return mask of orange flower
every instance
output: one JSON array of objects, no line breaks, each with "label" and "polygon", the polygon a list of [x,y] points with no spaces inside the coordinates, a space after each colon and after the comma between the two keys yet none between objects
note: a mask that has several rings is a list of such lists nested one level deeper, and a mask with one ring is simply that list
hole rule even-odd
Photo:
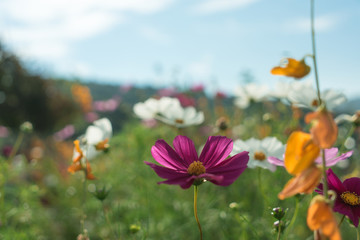
[{"label": "orange flower", "polygon": [[319,155],[320,151],[319,147],[313,143],[311,135],[300,131],[294,131],[290,136],[287,142],[287,147],[286,145],[284,164],[286,169],[289,173],[293,175],[297,175],[311,166]]},{"label": "orange flower", "polygon": [[310,206],[308,210],[307,219],[307,224],[310,229],[314,231],[319,230],[321,235],[327,236],[331,240],[341,240],[340,232],[335,218],[330,205],[322,195],[318,195],[311,200]]},{"label": "orange flower", "polygon": [[80,105],[84,113],[90,112],[92,109],[92,97],[89,88],[85,86],[83,86],[79,84],[73,84],[71,88],[71,91],[74,98]]},{"label": "orange flower", "polygon": [[295,77],[293,78],[299,79],[307,75],[310,71],[310,67],[305,63],[304,59],[298,61],[292,58],[285,58],[280,64],[285,66],[279,66],[275,67],[271,70],[271,74],[276,75],[282,75],[290,77]]},{"label": "orange flower", "polygon": [[84,156],[83,152],[80,147],[80,141],[78,140],[76,140],[73,142],[75,146],[75,151],[79,154],[73,159],[73,163],[75,163],[80,162],[80,161],[83,157]]},{"label": "orange flower", "polygon": [[85,168],[82,164],[81,160],[84,156],[83,152],[80,147],[80,142],[79,140],[75,140],[74,143],[75,147],[75,151],[79,154],[73,159],[73,163],[68,167],[68,172],[73,173],[78,172],[76,171],[84,170],[85,174],[87,179],[92,180],[96,179],[95,178],[95,177],[92,173],[91,167],[88,161],[85,158],[86,162],[86,170]]},{"label": "orange flower", "polygon": [[108,149],[109,148],[109,144],[108,143],[109,139],[107,137],[105,140],[101,141],[95,145],[96,150],[99,151],[103,150],[103,151]]},{"label": "orange flower", "polygon": [[331,148],[336,141],[338,132],[338,128],[333,118],[331,113],[329,113],[326,109],[322,109],[311,113],[308,113],[305,118],[305,123],[310,123],[311,121],[312,126],[310,130],[313,139],[315,144],[316,144],[321,148],[325,149],[327,148]]},{"label": "orange flower", "polygon": [[319,183],[322,175],[321,169],[317,167],[313,164],[311,167],[303,171],[292,179],[290,179],[283,189],[278,195],[278,198],[281,200],[295,195],[299,193],[305,194],[309,194],[312,193]]}]

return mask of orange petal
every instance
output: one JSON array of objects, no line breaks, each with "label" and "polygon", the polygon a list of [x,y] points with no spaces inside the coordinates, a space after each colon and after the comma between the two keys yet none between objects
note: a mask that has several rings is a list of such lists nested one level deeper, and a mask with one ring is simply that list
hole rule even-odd
[{"label": "orange petal", "polygon": [[107,137],[105,140],[101,141],[95,145],[95,147],[97,151],[105,150],[110,147],[109,146],[108,142],[109,140]]},{"label": "orange petal", "polygon": [[278,198],[282,200],[289,197],[302,193],[303,194],[308,194],[312,193],[319,183],[322,175],[321,169],[320,169],[314,165],[313,166],[307,169],[295,177],[288,181],[288,182],[284,187],[282,191],[278,194]]},{"label": "orange petal", "polygon": [[77,171],[82,170],[82,167],[80,163],[78,162],[76,163],[74,163],[68,167],[68,172],[73,173],[75,173]]},{"label": "orange petal", "polygon": [[334,216],[331,208],[324,197],[325,196],[319,195],[314,197],[310,204],[308,211],[307,218],[307,223],[308,227],[312,230],[320,230],[320,233],[328,237],[332,240],[341,240],[341,236],[337,224],[337,222]]},{"label": "orange petal", "polygon": [[299,78],[301,78],[307,75],[310,71],[310,67],[305,63],[304,59],[298,61],[292,58],[287,58],[286,60],[287,62],[284,67],[279,66],[275,67],[271,70],[271,74],[276,75],[282,75],[290,77]]},{"label": "orange petal", "polygon": [[300,173],[309,167],[313,164],[315,159],[319,156],[320,151],[319,147],[312,142],[311,135],[300,131],[294,131],[290,136],[287,142],[287,147],[286,145],[284,164],[287,171],[292,175],[296,175]]},{"label": "orange petal", "polygon": [[86,179],[87,178],[89,180],[94,180],[95,178],[95,177],[92,173],[91,167],[89,162],[87,162]]},{"label": "orange petal", "polygon": [[337,139],[338,132],[338,128],[332,116],[332,114],[325,110],[319,110],[319,111],[308,113],[305,118],[305,122],[308,123],[312,122],[312,126],[310,130],[311,133],[315,144],[316,144],[321,148],[331,148],[336,141]]}]

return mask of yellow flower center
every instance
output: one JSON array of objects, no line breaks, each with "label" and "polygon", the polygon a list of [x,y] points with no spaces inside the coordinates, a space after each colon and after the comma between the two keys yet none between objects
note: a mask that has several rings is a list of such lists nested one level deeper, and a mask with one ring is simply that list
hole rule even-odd
[{"label": "yellow flower center", "polygon": [[360,205],[360,199],[358,195],[354,193],[352,193],[348,191],[344,192],[340,195],[340,196],[343,201],[348,204],[353,206],[357,206]]},{"label": "yellow flower center", "polygon": [[202,163],[203,162],[197,161],[195,161],[191,163],[188,168],[187,171],[190,175],[195,175],[197,176],[206,172],[206,170]]},{"label": "yellow flower center", "polygon": [[175,123],[182,124],[184,123],[184,120],[180,119],[175,119]]},{"label": "yellow flower center", "polygon": [[260,151],[258,151],[254,153],[254,159],[257,160],[262,161],[266,159],[266,155],[262,152]]}]

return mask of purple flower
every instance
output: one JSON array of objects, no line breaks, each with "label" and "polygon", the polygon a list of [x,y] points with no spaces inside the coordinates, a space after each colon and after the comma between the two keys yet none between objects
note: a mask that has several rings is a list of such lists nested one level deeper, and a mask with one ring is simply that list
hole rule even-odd
[{"label": "purple flower", "polygon": [[[341,180],[333,173],[332,169],[327,169],[327,179],[329,190],[335,191],[337,196],[334,205],[333,210],[342,214],[348,216],[355,226],[358,227],[360,214],[360,178],[354,177],[346,179],[342,184]],[[323,185],[320,183],[317,190],[314,190],[320,194],[323,194]]]},{"label": "purple flower", "polygon": [[[328,149],[325,149],[326,166],[329,167],[334,165],[338,162],[346,159],[350,157],[353,153],[353,151],[350,151],[340,155],[340,156],[337,157],[338,152],[338,148],[332,148]],[[272,164],[279,166],[284,166],[284,160],[283,160],[272,156],[268,158],[268,161]],[[320,155],[315,161],[316,164],[322,164],[322,156]]]},{"label": "purple flower", "polygon": [[233,143],[231,139],[221,136],[210,136],[207,141],[199,157],[196,151],[193,141],[187,137],[178,135],[173,142],[174,149],[169,146],[164,140],[157,140],[151,151],[153,157],[161,166],[148,162],[144,162],[148,165],[162,178],[167,179],[166,181],[159,182],[159,184],[163,183],[170,184],[179,185],[184,189],[188,188],[192,185],[198,185],[206,180],[218,185],[227,186],[233,183],[246,168],[249,159],[248,152],[244,151],[226,159],[232,151]]}]

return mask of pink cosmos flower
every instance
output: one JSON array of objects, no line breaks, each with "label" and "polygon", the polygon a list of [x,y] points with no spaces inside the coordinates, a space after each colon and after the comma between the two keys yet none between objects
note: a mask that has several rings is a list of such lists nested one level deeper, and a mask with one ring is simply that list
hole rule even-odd
[{"label": "pink cosmos flower", "polygon": [[[337,196],[334,205],[333,210],[342,214],[348,216],[355,226],[358,227],[360,214],[360,178],[356,177],[349,178],[342,182],[334,173],[331,169],[327,169],[327,178],[329,190],[335,191]],[[323,195],[323,186],[321,183],[315,191]]]},{"label": "pink cosmos flower", "polygon": [[144,162],[148,165],[162,178],[168,179],[159,183],[179,185],[184,189],[188,188],[192,185],[198,185],[206,180],[221,186],[227,186],[233,183],[246,168],[249,159],[248,152],[244,151],[226,159],[232,151],[233,145],[232,140],[223,136],[210,136],[207,141],[199,157],[196,151],[193,141],[187,137],[178,135],[173,142],[174,149],[169,146],[164,140],[158,140],[152,148],[151,153],[155,160],[163,166],[161,166],[148,162]]},{"label": "pink cosmos flower", "polygon": [[[337,156],[338,152],[338,148],[331,148],[329,149],[325,149],[326,166],[329,167],[334,165],[338,162],[346,159],[352,156],[353,151],[350,151],[340,155],[341,156]],[[272,164],[279,166],[284,166],[284,160],[271,156],[268,158],[268,162],[269,162]],[[322,156],[320,155],[315,161],[316,164],[322,164]]]}]

